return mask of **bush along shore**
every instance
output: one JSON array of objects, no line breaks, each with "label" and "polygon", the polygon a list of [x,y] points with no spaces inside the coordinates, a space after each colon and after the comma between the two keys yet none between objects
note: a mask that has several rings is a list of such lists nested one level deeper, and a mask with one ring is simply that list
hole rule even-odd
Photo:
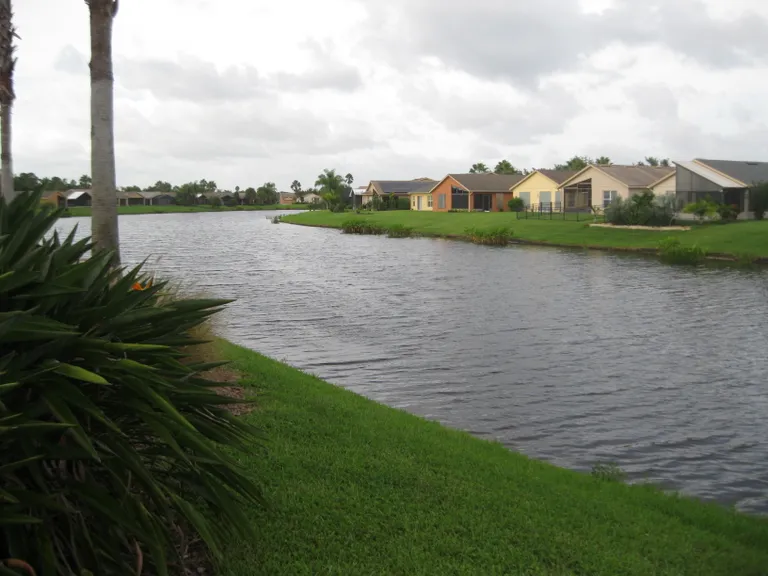
[{"label": "bush along shore", "polygon": [[[197,205],[191,206],[190,205],[163,205],[118,206],[118,214],[123,215],[154,214],[199,212],[255,211],[296,210],[310,210],[309,204],[273,205],[247,205],[227,206]],[[62,217],[91,217],[91,208],[86,206],[78,207],[73,206],[68,208],[62,213]]]},{"label": "bush along shore", "polygon": [[652,486],[622,484],[620,471],[609,465],[596,465],[592,474],[565,470],[511,451],[502,446],[374,402],[256,353],[224,342],[219,355],[232,360],[247,394],[257,399],[257,409],[242,418],[261,427],[267,437],[268,452],[242,455],[241,465],[263,480],[267,510],[253,504],[244,509],[256,532],[254,540],[235,539],[228,544],[219,572],[226,576],[288,576],[318,574],[489,574],[673,575],[750,576],[764,575],[768,562],[768,519],[745,515],[718,505],[664,493]]},{"label": "bush along shore", "polygon": [[697,263],[707,259],[729,261],[741,264],[755,263],[768,264],[768,221],[741,221],[726,223],[691,223],[690,230],[651,230],[623,229],[619,227],[592,227],[588,223],[569,220],[523,219],[514,213],[479,213],[469,212],[447,213],[407,211],[386,211],[355,215],[316,211],[287,215],[281,220],[286,223],[339,229],[352,234],[385,234],[393,227],[409,228],[409,236],[434,237],[465,240],[496,244],[512,243],[619,251],[658,255],[671,262]]}]

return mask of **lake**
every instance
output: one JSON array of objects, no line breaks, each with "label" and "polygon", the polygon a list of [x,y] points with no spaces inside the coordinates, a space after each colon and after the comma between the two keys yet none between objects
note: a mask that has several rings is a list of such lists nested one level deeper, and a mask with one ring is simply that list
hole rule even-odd
[{"label": "lake", "polygon": [[[345,236],[337,231],[271,223],[267,211],[126,216],[120,218],[123,261],[133,264],[151,256],[150,268],[162,276],[182,280],[192,292],[237,299],[218,319],[220,335],[371,398],[505,444],[508,448],[569,468],[587,471],[596,463],[616,462],[632,481],[647,481],[753,512],[768,513],[768,271],[675,267],[650,259],[601,252],[525,247],[492,248],[445,240]],[[89,219],[71,218],[60,222],[62,231],[77,223],[88,232]]]}]

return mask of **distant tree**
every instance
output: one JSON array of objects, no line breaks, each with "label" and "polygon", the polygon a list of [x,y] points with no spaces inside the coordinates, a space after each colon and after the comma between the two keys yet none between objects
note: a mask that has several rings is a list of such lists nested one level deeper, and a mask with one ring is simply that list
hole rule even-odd
[{"label": "distant tree", "polygon": [[671,165],[669,158],[665,158],[660,161],[660,166],[665,167],[670,167]]},{"label": "distant tree", "polygon": [[244,192],[244,199],[246,204],[251,205],[256,204],[257,200],[257,195],[256,190],[252,187],[248,187]]},{"label": "distant tree", "polygon": [[235,186],[235,193],[239,193],[240,191],[241,190],[239,186]]},{"label": "distant tree", "polygon": [[345,179],[334,170],[325,169],[318,177],[314,185],[318,187],[320,195],[329,210],[334,211],[343,210],[343,200],[342,196],[346,183]]},{"label": "distant tree", "polygon": [[43,182],[33,173],[22,173],[14,176],[14,189],[17,191],[37,191],[43,187]]},{"label": "distant tree", "polygon": [[82,175],[79,180],[77,184],[77,187],[83,189],[90,189],[92,186],[92,178],[88,175]]},{"label": "distant tree", "polygon": [[591,159],[586,156],[574,156],[564,164],[555,164],[555,170],[563,170],[578,171],[582,170],[587,167],[587,165],[591,163]]},{"label": "distant tree", "polygon": [[220,196],[216,194],[211,194],[209,197],[209,202],[212,208],[218,208],[222,206],[222,200]]},{"label": "distant tree", "polygon": [[148,191],[161,192],[167,193],[173,191],[173,186],[168,182],[161,181],[157,181],[155,184],[146,189]]},{"label": "distant tree", "polygon": [[237,186],[235,191],[234,194],[234,201],[235,205],[240,205],[241,203],[241,196],[239,190],[239,186]]},{"label": "distant tree", "polygon": [[354,180],[354,178],[352,174],[348,172],[344,178],[344,179],[347,185],[350,186],[353,184]]},{"label": "distant tree", "polygon": [[763,220],[767,211],[768,213],[768,182],[761,182],[752,186],[749,191],[749,206],[756,220]]},{"label": "distant tree", "polygon": [[298,180],[294,180],[290,187],[293,192],[298,203],[303,203],[304,199],[305,193],[302,189],[301,184]]},{"label": "distant tree", "polygon": [[605,156],[601,156],[595,160],[595,164],[600,165],[610,165],[611,161],[609,157]]},{"label": "distant tree", "polygon": [[0,194],[9,202],[15,197],[15,183],[13,173],[12,134],[12,109],[15,96],[13,77],[16,61],[14,39],[18,38],[13,23],[11,0],[1,0],[0,5],[0,160],[2,172],[0,176]]},{"label": "distant tree", "polygon": [[512,165],[508,160],[504,159],[504,160],[499,161],[494,169],[494,173],[499,174],[520,174],[521,172]]},{"label": "distant tree", "polygon": [[646,157],[645,159],[645,163],[650,166],[655,167],[659,166],[660,162],[659,161],[656,157]]},{"label": "distant tree", "polygon": [[275,182],[267,182],[256,189],[257,204],[264,205],[271,205],[279,203],[279,194],[277,190]]},{"label": "distant tree", "polygon": [[473,164],[469,171],[469,172],[474,174],[477,173],[489,173],[490,171],[488,167],[484,163],[481,162]]},{"label": "distant tree", "polygon": [[142,188],[138,186],[134,185],[130,186],[125,186],[120,189],[124,192],[141,192]]}]

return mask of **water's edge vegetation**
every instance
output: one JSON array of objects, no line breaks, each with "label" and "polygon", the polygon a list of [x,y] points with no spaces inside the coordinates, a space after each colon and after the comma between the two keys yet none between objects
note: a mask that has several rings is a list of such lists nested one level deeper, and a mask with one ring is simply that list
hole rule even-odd
[{"label": "water's edge vegetation", "polygon": [[768,520],[688,498],[666,494],[649,485],[630,486],[613,480],[613,474],[583,474],[527,458],[505,447],[380,404],[244,348],[222,341],[219,352],[235,366],[258,408],[244,418],[261,427],[269,441],[266,454],[259,451],[242,457],[242,465],[264,480],[268,511],[255,507],[246,511],[257,533],[255,542],[233,541],[228,547],[219,573],[229,576],[319,574],[660,574],[759,575],[768,567]]},{"label": "water's edge vegetation", "polygon": [[290,224],[341,229],[349,233],[384,234],[393,227],[409,228],[409,236],[417,236],[475,241],[493,236],[498,241],[481,243],[505,244],[509,243],[616,251],[658,255],[667,260],[679,263],[695,263],[705,259],[732,261],[742,264],[753,263],[768,264],[768,221],[749,221],[724,224],[696,224],[688,231],[666,231],[619,229],[590,227],[589,223],[554,219],[520,219],[513,213],[445,213],[402,211],[390,211],[356,214],[337,214],[324,211],[285,215],[282,221]]}]

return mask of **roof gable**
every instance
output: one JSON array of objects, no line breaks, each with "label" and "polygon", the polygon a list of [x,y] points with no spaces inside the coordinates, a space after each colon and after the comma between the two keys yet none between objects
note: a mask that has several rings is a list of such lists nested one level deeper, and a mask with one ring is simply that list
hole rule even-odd
[{"label": "roof gable", "polygon": [[539,174],[550,180],[554,184],[559,187],[564,182],[576,175],[579,171],[565,170],[542,169],[538,169],[524,176],[519,182],[513,185],[510,189],[516,188],[537,174]]},{"label": "roof gable", "polygon": [[572,177],[560,184],[561,188],[577,179],[589,170],[596,170],[604,174],[619,183],[630,188],[646,188],[675,173],[675,167],[669,167],[638,166],[630,165],[598,165],[590,164]]}]

